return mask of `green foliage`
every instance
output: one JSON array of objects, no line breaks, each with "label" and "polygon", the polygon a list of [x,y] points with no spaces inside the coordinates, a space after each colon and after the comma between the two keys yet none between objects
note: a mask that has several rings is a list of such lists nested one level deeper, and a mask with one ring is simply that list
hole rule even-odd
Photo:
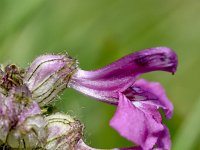
[{"label": "green foliage", "polygon": [[176,137],[175,135],[174,145],[173,149],[176,150],[189,150],[193,148],[195,148],[195,143],[196,145],[199,140],[198,138],[200,134],[200,127],[199,129],[200,119],[199,115],[200,113],[200,97],[195,103],[192,111],[188,113],[186,118],[177,132]]},{"label": "green foliage", "polygon": [[[145,78],[161,82],[164,86],[169,97],[174,104],[174,115],[173,119],[167,122],[171,132],[174,148],[176,150],[182,149],[182,147],[200,149],[198,137],[200,137],[198,116],[199,112],[198,108],[200,104],[196,101],[199,95],[199,80],[200,72],[199,68],[200,58],[199,56],[200,40],[200,15],[200,2],[197,0],[170,0],[166,1],[160,0],[143,0],[139,1],[133,0],[95,0],[59,0],[55,1],[51,0],[20,0],[0,0],[0,63],[16,63],[24,67],[37,56],[46,53],[63,53],[67,52],[76,58],[80,61],[80,67],[86,69],[94,69],[105,65],[131,52],[149,47],[162,46],[172,47],[178,53],[179,59],[179,67],[176,75],[172,76],[166,73],[160,72],[144,75]],[[85,125],[87,143],[94,147],[104,148],[121,147],[132,145],[125,140],[121,138],[108,124],[115,110],[113,106],[97,102],[72,90],[68,90],[61,96],[62,100],[57,102],[58,109],[62,110],[80,118]]]}]

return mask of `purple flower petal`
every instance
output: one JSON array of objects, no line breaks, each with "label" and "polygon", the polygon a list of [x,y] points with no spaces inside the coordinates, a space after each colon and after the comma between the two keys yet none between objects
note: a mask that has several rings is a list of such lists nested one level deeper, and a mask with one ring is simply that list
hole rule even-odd
[{"label": "purple flower petal", "polygon": [[157,148],[159,149],[160,148],[162,150],[169,150],[171,146],[170,134],[168,129],[165,125],[164,128],[164,130],[160,133],[157,143]]},{"label": "purple flower petal", "polygon": [[131,76],[129,76],[122,78],[117,79],[113,78],[107,79],[101,79],[95,80],[87,78],[84,78],[84,72],[83,74],[82,70],[78,70],[72,77],[68,85],[72,88],[84,94],[95,98],[105,102],[113,104],[117,104],[118,98],[118,92],[121,91],[125,90],[127,87],[132,85],[135,80],[135,78]]},{"label": "purple flower petal", "polygon": [[76,150],[99,150],[95,148],[93,148],[91,147],[84,143],[85,142],[81,139],[80,139],[77,144],[75,148],[73,149]]},{"label": "purple flower petal", "polygon": [[72,77],[69,83],[69,86],[85,94],[109,103],[118,104],[116,99],[118,96],[117,92],[122,92],[132,85],[135,81],[136,77],[141,74],[152,71],[160,70],[174,73],[176,71],[177,63],[177,57],[175,53],[171,49],[164,47],[153,48],[147,49],[130,54],[122,58],[103,68],[94,71],[90,71],[78,70]]},{"label": "purple flower petal", "polygon": [[137,147],[124,148],[118,148],[112,150],[144,150],[139,146],[135,146]]},{"label": "purple flower petal", "polygon": [[149,82],[143,79],[142,79],[135,81],[134,85],[125,91],[123,92],[129,100],[134,101],[140,101],[143,103],[154,105],[158,107],[159,108],[161,107],[164,111],[167,118],[169,119],[172,117],[173,111],[173,106],[172,104],[167,97],[164,89],[161,85],[160,83],[156,82]]},{"label": "purple flower petal", "polygon": [[164,126],[161,124],[160,120],[154,119],[154,112],[157,117],[158,113],[156,110],[156,108],[151,105],[144,105],[141,103],[137,102],[133,103],[124,96],[124,95],[120,94],[119,99],[119,103],[116,112],[114,116],[111,120],[110,123],[111,127],[112,127],[120,133],[120,135],[135,143],[139,145],[144,149],[151,149],[156,143],[159,137],[160,133],[164,130]]}]

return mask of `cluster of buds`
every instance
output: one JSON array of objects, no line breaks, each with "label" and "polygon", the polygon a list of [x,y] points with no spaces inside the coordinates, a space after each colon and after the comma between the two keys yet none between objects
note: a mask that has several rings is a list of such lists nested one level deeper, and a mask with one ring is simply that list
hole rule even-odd
[{"label": "cluster of buds", "polygon": [[42,56],[34,61],[27,71],[22,70],[15,65],[8,65],[5,67],[1,66],[0,73],[0,101],[1,105],[0,110],[0,144],[2,149],[30,149],[53,150],[57,149],[64,150],[73,150],[82,136],[83,125],[76,119],[68,115],[60,113],[50,114],[45,111],[51,105],[51,101],[66,87],[69,79],[75,68],[73,60],[65,56],[52,56],[49,60],[46,56]]},{"label": "cluster of buds", "polygon": [[143,50],[128,55],[107,66],[97,70],[91,71],[81,70],[78,66],[77,60],[73,59],[68,55],[44,55],[36,58],[28,68],[23,70],[14,65],[1,66],[0,71],[0,100],[1,104],[0,109],[0,146],[4,149],[27,149],[56,150],[97,150],[86,145],[83,140],[83,125],[76,119],[68,115],[59,112],[55,113],[49,112],[48,110],[56,100],[58,94],[67,88],[72,88],[86,95],[117,107],[116,112],[110,122],[110,126],[116,130],[122,136],[137,145],[136,147],[122,148],[116,148],[112,150],[151,150],[156,149],[169,150],[171,146],[170,134],[167,127],[163,124],[161,115],[158,109],[162,108],[168,120],[172,117],[173,110],[173,106],[167,97],[163,88],[158,82],[149,82],[143,79],[137,79],[141,74],[153,71],[163,71],[175,73],[177,65],[177,57],[174,51],[165,47],[158,47]]}]

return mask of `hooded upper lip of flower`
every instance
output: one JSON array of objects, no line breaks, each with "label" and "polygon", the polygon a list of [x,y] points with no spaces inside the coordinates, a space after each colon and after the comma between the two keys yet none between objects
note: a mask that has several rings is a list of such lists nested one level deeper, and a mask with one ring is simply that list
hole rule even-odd
[{"label": "hooded upper lip of flower", "polygon": [[85,94],[96,98],[100,100],[115,104],[118,103],[118,92],[122,92],[131,86],[132,86],[138,76],[143,73],[160,70],[170,72],[173,74],[175,73],[177,64],[177,58],[175,53],[171,49],[164,47],[153,48],[147,49],[130,54],[124,57],[105,67],[97,70],[91,71],[86,71],[79,69],[72,77],[68,85],[73,88]]},{"label": "hooded upper lip of flower", "polygon": [[176,71],[177,65],[177,56],[175,52],[169,48],[165,47],[158,47],[147,49],[130,54],[118,60],[103,68],[92,71],[85,71],[77,68],[77,72],[70,79],[68,86],[80,92],[104,102],[117,105],[117,109],[115,114],[109,124],[120,133],[124,137],[138,145],[140,145],[142,149],[152,149],[155,145],[157,148],[170,149],[171,144],[168,129],[162,123],[162,119],[158,109],[161,108],[163,109],[167,118],[171,118],[173,110],[173,105],[168,99],[162,86],[158,83],[146,81],[142,79],[136,80],[139,75],[153,71],[164,71],[171,72],[173,75]]}]

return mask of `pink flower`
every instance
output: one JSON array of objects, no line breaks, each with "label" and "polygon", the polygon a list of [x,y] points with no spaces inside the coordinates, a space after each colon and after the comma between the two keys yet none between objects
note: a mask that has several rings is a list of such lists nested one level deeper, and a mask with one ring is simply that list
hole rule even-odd
[{"label": "pink flower", "polygon": [[120,135],[140,146],[139,148],[146,150],[153,149],[154,147],[164,149],[170,149],[171,144],[169,132],[166,126],[162,122],[162,118],[159,112],[159,108],[163,109],[167,118],[171,118],[173,111],[173,105],[168,99],[163,88],[159,83],[149,82],[142,79],[137,80],[137,77],[142,74],[153,71],[165,71],[175,73],[177,65],[177,56],[171,49],[164,47],[159,47],[155,48],[152,48],[130,54],[103,68],[93,71],[86,71],[78,69],[76,73],[71,76],[68,86],[84,94],[110,104],[116,105],[117,107],[116,113],[110,122],[111,127],[118,131]]},{"label": "pink flower", "polygon": [[146,150],[157,149],[168,150],[172,146],[168,129],[162,122],[162,118],[159,112],[159,108],[163,109],[167,119],[171,119],[173,112],[173,105],[168,99],[163,88],[159,83],[149,82],[143,79],[137,79],[141,74],[153,71],[165,71],[175,73],[177,65],[177,56],[171,49],[164,47],[156,47],[130,54],[103,68],[92,71],[84,71],[79,68],[76,60],[67,55],[44,55],[36,58],[25,72],[14,65],[8,65],[4,68],[0,67],[0,101],[2,105],[0,108],[0,141],[3,146],[8,146],[14,148],[35,148],[56,149],[54,148],[81,150],[95,150],[84,143],[82,139],[82,127],[81,123],[67,115],[58,113],[47,116],[43,113],[54,101],[59,93],[63,91],[65,88],[70,87],[84,94],[92,97],[98,100],[117,106],[116,112],[110,122],[110,124],[119,134],[137,145],[136,147],[113,149],[114,150]]}]

